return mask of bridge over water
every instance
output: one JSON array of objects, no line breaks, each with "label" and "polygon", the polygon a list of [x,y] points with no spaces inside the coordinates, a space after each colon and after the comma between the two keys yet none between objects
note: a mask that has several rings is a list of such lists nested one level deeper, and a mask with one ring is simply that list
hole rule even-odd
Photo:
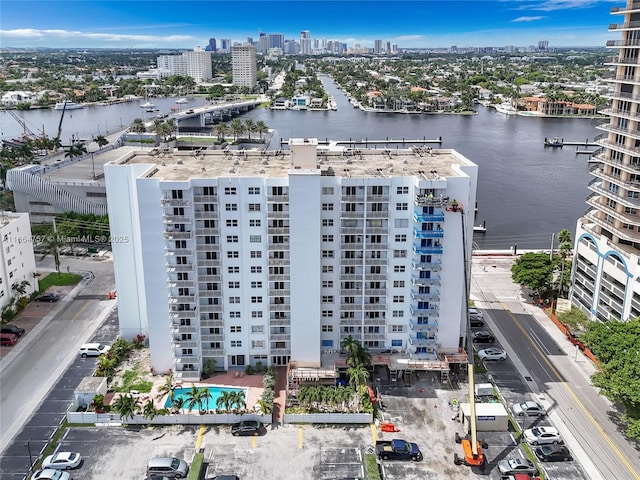
[{"label": "bridge over water", "polygon": [[191,108],[180,111],[171,113],[167,118],[174,119],[178,128],[204,128],[211,125],[217,121],[222,121],[227,120],[256,107],[265,101],[259,98],[255,100],[250,100],[228,103],[214,104]]}]

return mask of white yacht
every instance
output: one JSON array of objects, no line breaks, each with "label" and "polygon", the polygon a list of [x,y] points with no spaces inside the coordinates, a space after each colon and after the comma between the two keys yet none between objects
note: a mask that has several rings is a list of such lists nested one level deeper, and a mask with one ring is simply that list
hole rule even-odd
[{"label": "white yacht", "polygon": [[155,106],[156,105],[148,101],[140,105],[140,108],[151,109],[153,109]]},{"label": "white yacht", "polygon": [[54,110],[69,110],[80,109],[84,108],[84,105],[78,104],[72,101],[68,100],[65,101],[56,103],[54,107]]},{"label": "white yacht", "polygon": [[180,104],[190,103],[188,102],[190,101],[186,98],[181,98],[177,100],[176,99],[175,103]]},{"label": "white yacht", "polygon": [[495,105],[495,108],[497,112],[507,115],[514,115],[517,113],[517,109],[510,103],[506,102],[503,102],[503,103]]}]

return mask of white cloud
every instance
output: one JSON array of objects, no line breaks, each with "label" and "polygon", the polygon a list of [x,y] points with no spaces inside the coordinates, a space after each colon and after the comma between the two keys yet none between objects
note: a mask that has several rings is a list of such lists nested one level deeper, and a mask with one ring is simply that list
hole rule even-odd
[{"label": "white cloud", "polygon": [[542,19],[546,17],[543,16],[522,16],[511,20],[512,23],[519,22],[528,22],[537,21]]},{"label": "white cloud", "polygon": [[187,35],[170,35],[166,36],[148,35],[140,35],[105,33],[93,33],[77,31],[63,30],[13,29],[15,30],[0,30],[0,36],[4,45],[8,45],[12,41],[21,41],[25,40],[36,41],[39,43],[45,42],[54,46],[60,42],[67,42],[72,41],[78,46],[83,46],[83,44],[99,42],[109,44],[120,44],[128,46],[133,45],[137,46],[141,44],[148,45],[152,44],[181,45],[194,45],[198,42],[195,37]]}]

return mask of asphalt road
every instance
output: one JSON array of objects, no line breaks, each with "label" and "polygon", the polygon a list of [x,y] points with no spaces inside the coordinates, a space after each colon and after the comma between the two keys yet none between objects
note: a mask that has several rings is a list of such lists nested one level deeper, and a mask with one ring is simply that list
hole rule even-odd
[{"label": "asphalt road", "polygon": [[[101,322],[114,306],[114,302],[105,300],[107,292],[114,289],[113,264],[109,261],[100,261],[69,259],[63,259],[63,266],[68,265],[72,272],[84,272],[85,278],[78,288],[55,304],[51,304],[51,311],[41,320],[37,326],[18,343],[13,351],[0,362],[0,380],[2,387],[0,391],[0,453],[5,450],[12,439],[27,422],[33,412],[67,368],[78,356],[79,347],[88,340]],[[49,268],[48,259],[37,267],[41,271]],[[37,445],[31,453],[38,454]]]},{"label": "asphalt road", "polygon": [[568,432],[567,444],[577,455],[591,479],[640,480],[640,457],[637,446],[625,438],[615,421],[617,415],[610,402],[599,394],[577,362],[589,361],[566,346],[568,342],[556,328],[549,325],[543,312],[531,305],[521,302],[519,285],[513,284],[510,277],[512,258],[474,257],[472,276],[472,296],[478,305],[484,309],[489,325],[504,347],[521,376],[525,378],[532,393],[549,409],[550,417],[566,438],[564,431]]}]

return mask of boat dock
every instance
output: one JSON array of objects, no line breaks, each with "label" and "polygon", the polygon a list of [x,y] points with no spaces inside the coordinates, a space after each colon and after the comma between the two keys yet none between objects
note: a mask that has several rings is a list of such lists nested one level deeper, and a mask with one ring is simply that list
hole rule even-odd
[{"label": "boat dock", "polygon": [[581,150],[577,147],[575,151],[575,154],[578,155],[583,154],[592,155],[597,153],[601,150],[598,149],[594,150]]},{"label": "boat dock", "polygon": [[486,228],[486,221],[482,221],[484,222],[480,225],[474,225],[473,229],[474,233],[486,233],[487,229]]},{"label": "boat dock", "polygon": [[[424,136],[423,139],[404,139],[406,138],[398,139],[370,139],[366,138],[360,140],[349,138],[349,140],[318,140],[318,145],[346,145],[350,146],[363,145],[367,148],[369,144],[376,145],[404,145],[439,144],[443,141],[441,136],[435,139],[428,139]],[[281,138],[280,143],[282,145],[288,145],[289,141],[290,140]]]},{"label": "boat dock", "polygon": [[587,138],[587,140],[583,142],[571,141],[564,141],[563,144],[565,145],[578,146],[593,147],[598,146],[600,145],[596,142],[589,142]]}]

